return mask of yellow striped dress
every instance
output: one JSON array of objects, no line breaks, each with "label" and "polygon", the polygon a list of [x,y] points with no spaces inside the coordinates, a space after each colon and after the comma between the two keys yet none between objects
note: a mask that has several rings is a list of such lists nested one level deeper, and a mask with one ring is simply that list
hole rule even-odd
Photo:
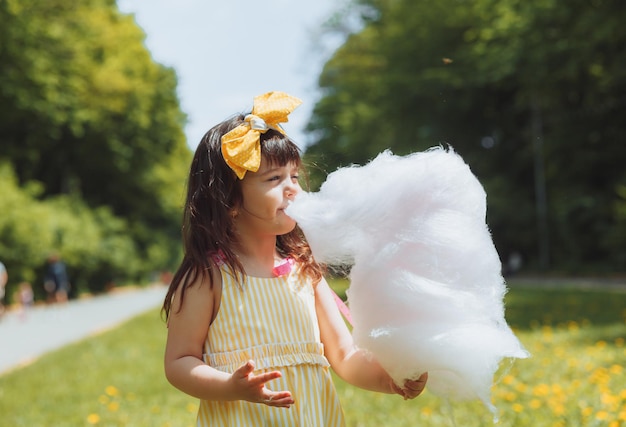
[{"label": "yellow striped dress", "polygon": [[303,280],[296,267],[285,276],[270,278],[259,278],[246,276],[243,286],[238,285],[226,266],[222,266],[222,293],[218,314],[210,328],[205,344],[204,359],[207,364],[219,370],[231,373],[249,360],[255,361],[255,374],[275,370],[281,371],[282,377],[267,383],[266,387],[274,391],[290,391],[294,400],[290,408],[278,408],[246,401],[201,401],[196,424],[200,427],[226,426],[231,427],[273,426],[332,427],[345,425],[342,412],[329,370],[329,364],[324,355],[315,309],[313,288],[310,280]]}]

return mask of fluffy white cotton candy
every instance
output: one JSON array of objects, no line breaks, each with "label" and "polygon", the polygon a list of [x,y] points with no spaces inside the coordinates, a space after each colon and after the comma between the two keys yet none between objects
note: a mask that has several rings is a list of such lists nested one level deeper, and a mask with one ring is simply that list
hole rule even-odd
[{"label": "fluffy white cotton candy", "polygon": [[505,321],[503,299],[506,289],[501,273],[501,264],[486,223],[486,195],[481,185],[460,156],[452,151],[439,147],[407,156],[396,156],[387,151],[366,165],[342,168],[329,175],[318,193],[302,193],[287,210],[303,230],[318,261],[330,264],[352,264],[348,301],[353,321],[353,336],[357,345],[371,352],[397,383],[429,373],[428,388],[440,396],[457,400],[480,399],[493,411],[490,395],[494,374],[503,358],[526,358],[527,354]]}]

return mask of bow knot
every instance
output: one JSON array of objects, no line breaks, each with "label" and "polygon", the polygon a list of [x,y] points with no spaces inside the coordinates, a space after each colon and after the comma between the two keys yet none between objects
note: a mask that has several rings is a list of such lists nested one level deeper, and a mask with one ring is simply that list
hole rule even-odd
[{"label": "bow knot", "polygon": [[266,122],[262,118],[257,116],[253,114],[250,114],[245,117],[245,122],[248,122],[251,130],[257,130],[263,133],[270,129]]},{"label": "bow knot", "polygon": [[288,122],[288,115],[303,102],[302,101],[283,92],[274,91],[254,98],[252,113],[245,117],[245,121],[222,137],[222,154],[227,164],[237,175],[239,179],[243,179],[247,170],[255,172],[259,169],[261,160],[260,134],[265,132],[271,128],[285,134],[279,123]]}]

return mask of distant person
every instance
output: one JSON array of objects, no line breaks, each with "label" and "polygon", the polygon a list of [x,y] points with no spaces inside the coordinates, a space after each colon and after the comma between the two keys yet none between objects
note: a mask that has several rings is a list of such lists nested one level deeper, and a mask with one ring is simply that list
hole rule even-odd
[{"label": "distant person", "polygon": [[19,304],[20,308],[19,315],[23,321],[26,317],[28,312],[34,303],[34,293],[31,284],[28,282],[22,282],[18,285],[17,296],[17,300]]},{"label": "distant person", "polygon": [[50,303],[66,303],[68,300],[68,296],[70,288],[70,283],[65,263],[63,262],[58,254],[53,254],[48,257],[46,272],[44,278],[44,287],[47,294],[47,301]]},{"label": "distant person", "polygon": [[5,266],[1,261],[0,264],[0,317],[2,317],[5,311],[5,307],[3,301],[5,294],[5,287],[7,283],[8,279],[8,274]]},{"label": "distant person", "polygon": [[503,275],[506,277],[512,276],[516,274],[521,270],[523,263],[523,259],[520,253],[515,251],[508,255],[507,261],[503,265]]}]

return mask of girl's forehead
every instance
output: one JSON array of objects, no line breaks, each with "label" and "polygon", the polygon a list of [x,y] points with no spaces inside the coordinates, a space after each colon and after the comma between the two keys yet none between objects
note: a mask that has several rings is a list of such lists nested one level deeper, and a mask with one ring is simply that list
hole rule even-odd
[{"label": "girl's forehead", "polygon": [[256,173],[261,173],[268,170],[285,167],[289,169],[298,168],[298,163],[295,161],[289,161],[283,164],[284,163],[265,157],[267,156],[262,156],[259,169]]}]

